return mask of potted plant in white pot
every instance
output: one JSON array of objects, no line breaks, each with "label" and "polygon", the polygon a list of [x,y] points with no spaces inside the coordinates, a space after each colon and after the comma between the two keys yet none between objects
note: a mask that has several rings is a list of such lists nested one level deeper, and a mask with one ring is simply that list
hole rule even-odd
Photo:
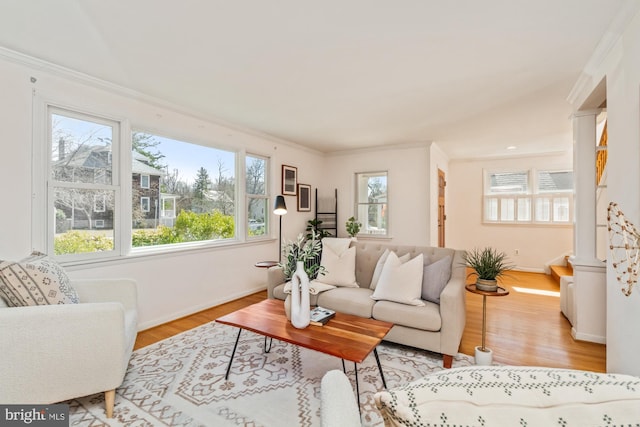
[{"label": "potted plant in white pot", "polygon": [[467,266],[475,270],[469,274],[477,276],[476,283],[476,288],[483,291],[492,292],[497,291],[498,285],[498,279],[504,276],[507,271],[511,270],[515,267],[507,261],[507,255],[491,247],[487,247],[483,249],[474,248],[472,251],[466,251],[463,256],[463,260]]}]

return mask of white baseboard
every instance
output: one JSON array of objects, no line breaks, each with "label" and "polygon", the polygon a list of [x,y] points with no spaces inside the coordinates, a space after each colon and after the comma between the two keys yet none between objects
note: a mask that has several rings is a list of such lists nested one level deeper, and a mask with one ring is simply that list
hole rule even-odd
[{"label": "white baseboard", "polygon": [[191,315],[210,308],[219,305],[265,290],[266,286],[262,285],[255,288],[227,296],[226,298],[213,300],[194,306],[190,307],[187,309],[171,313],[171,314],[142,323],[138,324],[138,332],[143,331],[172,321],[184,317]]},{"label": "white baseboard", "polygon": [[583,341],[592,342],[600,344],[606,344],[606,337],[604,336],[595,335],[591,334],[579,333],[576,331],[575,327],[572,327],[571,332],[572,337],[576,340]]},{"label": "white baseboard", "polygon": [[512,270],[517,271],[523,272],[540,273],[545,274],[545,272],[544,268],[537,268],[523,267],[519,267],[517,266]]}]

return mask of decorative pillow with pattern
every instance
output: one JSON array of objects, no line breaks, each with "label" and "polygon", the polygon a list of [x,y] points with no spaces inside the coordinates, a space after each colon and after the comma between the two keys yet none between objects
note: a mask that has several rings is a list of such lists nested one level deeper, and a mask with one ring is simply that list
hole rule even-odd
[{"label": "decorative pillow with pattern", "polygon": [[8,306],[28,306],[58,304],[79,303],[79,299],[75,290],[71,285],[68,276],[59,264],[45,254],[38,252],[33,252],[30,256],[18,262],[8,261],[0,261],[0,295],[6,302]]}]

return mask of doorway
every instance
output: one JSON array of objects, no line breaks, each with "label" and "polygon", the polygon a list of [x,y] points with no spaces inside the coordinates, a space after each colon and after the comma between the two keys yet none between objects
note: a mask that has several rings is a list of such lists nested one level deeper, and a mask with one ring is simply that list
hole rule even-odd
[{"label": "doorway", "polygon": [[445,175],[444,171],[438,169],[438,247],[445,247],[445,223],[446,219],[445,208],[445,190],[446,182]]}]

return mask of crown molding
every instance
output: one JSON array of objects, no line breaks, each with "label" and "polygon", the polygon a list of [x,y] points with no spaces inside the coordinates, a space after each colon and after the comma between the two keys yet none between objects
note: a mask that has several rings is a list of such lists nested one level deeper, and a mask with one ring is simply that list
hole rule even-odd
[{"label": "crown molding", "polygon": [[119,95],[157,107],[199,120],[205,121],[231,130],[267,140],[274,143],[287,146],[318,155],[323,155],[320,151],[303,145],[294,141],[287,140],[234,123],[193,110],[112,82],[101,79],[48,61],[37,58],[0,46],[0,58],[36,71],[42,71],[78,83]]}]

